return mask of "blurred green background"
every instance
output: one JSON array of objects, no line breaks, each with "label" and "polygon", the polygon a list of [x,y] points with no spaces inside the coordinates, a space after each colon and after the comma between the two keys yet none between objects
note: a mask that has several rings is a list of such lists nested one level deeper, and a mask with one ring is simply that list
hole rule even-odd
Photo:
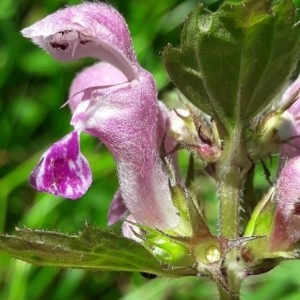
[{"label": "blurred green background", "polygon": [[[0,228],[1,232],[13,232],[15,226],[23,226],[74,233],[80,231],[85,221],[101,227],[107,227],[107,213],[110,201],[118,185],[115,170],[115,165],[110,154],[91,137],[83,136],[82,151],[90,162],[94,177],[93,185],[88,192],[81,200],[75,201],[65,200],[34,191],[28,184],[28,175],[38,160],[43,150],[70,131],[70,114],[67,108],[59,108],[67,100],[68,88],[74,76],[87,62],[60,63],[55,61],[43,51],[21,36],[20,30],[61,7],[82,2],[78,0],[60,0],[36,1],[20,0],[0,0]],[[92,299],[124,299],[128,300],[143,299],[217,299],[217,292],[213,285],[201,278],[186,278],[178,280],[161,279],[147,280],[140,275],[116,272],[94,272],[36,267],[0,254],[0,299],[16,300],[29,299],[71,299],[75,300]],[[118,9],[125,16],[132,34],[135,48],[142,66],[153,73],[160,91],[166,90],[170,85],[160,59],[162,49],[169,42],[176,46],[179,42],[180,26],[186,15],[199,1],[194,0],[184,1],[129,0],[107,1]],[[300,265],[297,261],[283,264],[266,275],[254,277],[245,281],[242,292],[242,299],[300,299]],[[216,214],[215,198],[209,188],[206,192],[206,205],[211,207],[212,215]],[[216,4],[216,0],[204,1],[213,8]],[[117,224],[114,230],[119,229]]]}]

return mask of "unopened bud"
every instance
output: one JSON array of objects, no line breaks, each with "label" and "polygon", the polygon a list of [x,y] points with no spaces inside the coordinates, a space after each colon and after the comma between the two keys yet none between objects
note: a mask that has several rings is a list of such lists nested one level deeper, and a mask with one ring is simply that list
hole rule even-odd
[{"label": "unopened bud", "polygon": [[294,118],[289,112],[285,111],[286,112],[274,112],[267,115],[262,119],[259,122],[254,130],[253,134],[251,138],[248,143],[249,154],[253,160],[256,160],[264,157],[269,154],[278,152],[281,145],[286,142],[291,138],[295,122]]},{"label": "unopened bud", "polygon": [[178,109],[170,112],[169,123],[169,135],[171,136],[186,148],[190,150],[194,150],[199,156],[203,161],[210,162],[215,162],[219,159],[222,150],[221,145],[215,124],[215,123],[207,121],[207,122],[202,120],[198,117],[194,115],[189,111],[184,109]]},{"label": "unopened bud", "polygon": [[170,112],[169,117],[169,133],[173,138],[179,142],[181,142],[187,144],[194,144],[195,142],[195,137],[197,136],[197,132],[190,111],[189,111],[185,109],[178,109]]},{"label": "unopened bud", "polygon": [[189,250],[186,246],[167,237],[160,235],[147,240],[147,245],[149,245],[152,252],[155,257],[160,261],[164,263],[173,265],[174,266],[192,266],[194,262],[193,258],[189,252]]}]

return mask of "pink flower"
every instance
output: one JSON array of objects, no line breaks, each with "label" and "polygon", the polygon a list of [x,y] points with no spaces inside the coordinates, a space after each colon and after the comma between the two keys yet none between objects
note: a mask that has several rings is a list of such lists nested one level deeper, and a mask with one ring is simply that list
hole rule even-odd
[{"label": "pink flower", "polygon": [[79,134],[83,131],[95,136],[105,144],[112,153],[117,163],[121,198],[134,220],[154,228],[163,229],[175,227],[179,221],[178,213],[172,202],[168,179],[160,155],[161,146],[159,142],[164,134],[165,127],[161,123],[160,110],[158,105],[156,87],[152,76],[139,65],[132,47],[130,35],[126,23],[120,14],[110,6],[102,3],[84,3],[78,6],[68,7],[49,16],[22,31],[24,36],[30,38],[56,58],[62,60],[71,60],[78,59],[88,56],[107,61],[98,63],[82,71],[75,79],[70,90],[69,105],[73,114],[71,123],[74,127],[74,131],[48,149],[31,175],[30,181],[33,186],[39,190],[74,199],[81,197],[91,184],[91,173],[87,162],[79,150]]},{"label": "pink flower", "polygon": [[277,251],[289,249],[291,247],[300,240],[300,155],[290,160],[282,169],[280,175],[277,185],[276,198],[276,205],[275,218],[273,222],[273,230],[270,239],[270,248]]},{"label": "pink flower", "polygon": [[296,100],[284,113],[289,122],[287,122],[288,126],[282,126],[281,131],[279,130],[278,134],[286,137],[281,139],[286,141],[280,148],[280,162],[278,172],[278,180],[276,186],[276,194],[275,198],[276,204],[275,214],[272,231],[269,241],[270,250],[274,251],[287,250],[291,248],[297,243],[300,238],[300,122],[299,124],[300,108],[299,94],[300,86],[300,75],[286,90],[282,97],[283,104],[285,104],[292,100]]},{"label": "pink flower", "polygon": [[290,108],[288,109],[287,114],[293,119],[292,130],[287,134],[291,137],[280,149],[281,157],[283,161],[287,158],[290,159],[300,155],[300,118],[299,120],[300,114],[300,103],[299,99],[300,85],[300,74],[297,79],[290,85],[284,93],[282,99],[284,103],[285,103],[296,96],[296,100]]},{"label": "pink flower", "polygon": [[277,134],[284,143],[280,148],[280,161],[278,171],[275,198],[275,212],[271,234],[269,238],[269,250],[273,251],[282,251],[292,249],[295,244],[300,240],[300,125],[299,121],[300,111],[299,91],[300,89],[300,75],[286,90],[283,94],[282,99],[283,106],[288,104],[292,101],[295,101],[287,110],[282,113],[281,118],[282,122],[277,128]]}]

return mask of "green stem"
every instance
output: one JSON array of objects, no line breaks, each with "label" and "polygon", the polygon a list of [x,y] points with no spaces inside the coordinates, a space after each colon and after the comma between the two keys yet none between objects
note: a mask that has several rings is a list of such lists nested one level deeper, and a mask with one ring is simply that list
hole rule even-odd
[{"label": "green stem", "polygon": [[[245,177],[251,166],[244,146],[243,139],[242,126],[237,126],[230,136],[224,141],[224,148],[222,156],[217,166],[217,174],[219,185],[219,203],[220,207],[219,214],[219,222],[220,226],[219,231],[220,236],[226,240],[234,240],[240,238],[240,209],[242,193],[245,181]],[[239,299],[241,280],[240,274],[241,268],[239,264],[239,248],[229,249],[223,249],[225,254],[222,271],[228,289],[224,289],[224,286],[219,284],[220,299]]]},{"label": "green stem", "polygon": [[237,128],[227,140],[225,140],[224,145],[225,145],[222,156],[217,167],[219,187],[219,192],[220,210],[219,212],[220,236],[230,239],[235,239],[239,237],[239,220],[240,216],[239,214],[240,204],[244,181],[245,175],[249,169],[250,163],[244,148],[241,129]]},{"label": "green stem", "polygon": [[[237,171],[231,170],[220,184],[220,214],[221,236],[230,239],[236,239],[239,237],[240,225],[240,217],[239,212],[242,183],[242,179],[240,175]],[[239,249],[233,248],[226,256],[224,262],[226,278],[225,279],[228,287],[228,291],[222,287],[219,287],[220,297],[221,300],[228,299],[239,299],[241,280],[239,276],[239,264],[238,266]]]},{"label": "green stem", "polygon": [[240,283],[242,282],[236,280],[230,283],[232,289],[234,286],[234,290],[228,291],[230,290],[225,290],[223,287],[219,286],[218,285],[219,293],[219,299],[222,300],[239,300],[240,298],[239,292],[240,290]]},{"label": "green stem", "polygon": [[[229,173],[220,184],[220,190],[219,188],[220,198],[220,227],[221,225],[220,232],[221,236],[230,239],[236,239],[239,235],[239,213],[240,193],[240,189],[238,185],[240,181],[235,171]],[[233,186],[231,179],[236,179],[234,180],[237,184],[237,186]]]}]

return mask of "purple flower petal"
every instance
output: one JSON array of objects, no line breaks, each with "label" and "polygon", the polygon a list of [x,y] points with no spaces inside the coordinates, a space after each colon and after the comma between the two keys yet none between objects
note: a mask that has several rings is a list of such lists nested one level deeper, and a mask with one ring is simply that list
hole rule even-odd
[{"label": "purple flower petal", "polygon": [[287,88],[282,97],[283,104],[297,96],[297,99],[293,105],[288,109],[288,112],[294,120],[293,128],[291,134],[290,132],[291,139],[284,144],[280,149],[280,152],[283,163],[286,161],[286,158],[290,159],[299,155],[300,155],[300,119],[299,121],[300,113],[300,100],[298,95],[300,91],[300,74],[297,79]]},{"label": "purple flower petal", "polygon": [[179,221],[177,210],[173,205],[167,177],[160,156],[161,147],[158,142],[158,107],[156,91],[152,75],[140,68],[138,80],[110,89],[108,94],[95,90],[90,101],[90,105],[85,114],[85,125],[82,129],[100,139],[110,150],[113,154],[117,163],[120,186],[120,190],[126,206],[136,221],[152,227],[162,229],[175,227]]},{"label": "purple flower petal", "polygon": [[277,186],[277,193],[276,197],[277,201],[273,231],[270,240],[271,248],[274,250],[283,250],[287,249],[294,244],[300,239],[300,157],[295,157],[288,162],[283,168],[280,175]]},{"label": "purple flower petal", "polygon": [[80,102],[91,99],[93,91],[101,89],[103,90],[103,93],[107,92],[107,88],[124,83],[128,82],[127,78],[124,75],[121,71],[114,66],[105,62],[101,62],[88,67],[85,69],[76,76],[71,86],[69,93],[69,97],[68,104],[73,112]]},{"label": "purple flower petal", "polygon": [[92,181],[92,175],[87,160],[84,158],[79,149],[79,133],[75,131],[66,136],[62,139],[54,144],[45,152],[37,166],[33,171],[30,177],[30,182],[32,186],[38,190],[61,196],[65,198],[76,199],[82,196],[88,189]]},{"label": "purple flower petal", "polygon": [[126,219],[124,223],[122,225],[122,230],[123,236],[124,236],[133,240],[140,243],[144,241],[138,236],[142,236],[143,234],[141,230],[138,226],[134,225],[137,223],[135,219],[134,219],[132,215],[129,215]]},{"label": "purple flower petal", "polygon": [[[282,101],[285,102],[286,102],[293,98],[299,94],[300,84],[300,74],[297,79],[285,90],[282,96]],[[299,113],[299,109],[299,105],[295,107],[290,109],[290,112],[295,112]],[[295,110],[296,107],[298,107],[298,109]]]},{"label": "purple flower petal", "polygon": [[120,190],[117,190],[115,194],[111,203],[108,215],[108,225],[113,225],[123,217],[127,211],[127,209],[125,205],[124,206],[124,201],[121,194]]},{"label": "purple flower petal", "polygon": [[[149,226],[161,229],[176,227],[179,222],[178,210],[173,206],[167,175],[160,157],[162,131],[166,131],[158,113],[157,95],[153,77],[138,65],[126,23],[120,14],[110,6],[102,3],[84,3],[77,6],[65,8],[47,17],[22,31],[23,35],[30,38],[37,44],[44,48],[56,58],[63,60],[72,60],[88,57],[98,58],[109,63],[101,63],[88,68],[78,75],[73,84],[70,93],[69,104],[73,112],[72,125],[79,131],[84,131],[97,137],[111,150],[117,162],[120,185],[120,189],[124,203],[135,220]],[[70,169],[63,159],[59,160],[57,175],[51,168],[49,172],[49,159],[53,163],[59,156],[55,149],[69,143],[63,139],[47,151],[40,164],[34,172],[31,180],[37,188],[66,196],[66,189],[70,195],[73,185],[68,189],[66,181],[58,182],[59,176],[70,173]],[[77,185],[79,191],[83,182]],[[85,179],[91,178],[86,174]],[[80,152],[77,148],[77,157]],[[76,197],[81,193],[77,192]]]},{"label": "purple flower petal", "polygon": [[98,2],[96,3],[85,3],[75,6],[70,6],[56,12],[48,16],[29,27],[22,30],[22,34],[46,50],[59,60],[76,60],[85,57],[94,57],[108,62],[114,65],[123,72],[128,79],[130,81],[136,78],[135,66],[137,66],[137,62],[135,54],[133,50],[130,36],[127,25],[121,15],[114,9],[110,6],[103,3]]},{"label": "purple flower petal", "polygon": [[290,136],[290,138],[280,147],[281,165],[285,163],[287,159],[291,159],[295,157],[300,155],[300,122],[293,117],[293,125],[292,123],[290,124],[294,127],[290,128],[290,132],[286,131],[285,134]]},{"label": "purple flower petal", "polygon": [[84,123],[86,111],[90,104],[88,100],[84,100],[86,101],[82,101],[77,105],[75,110],[74,110],[70,124],[76,129],[74,130],[82,131],[82,129],[84,125],[83,123]]}]

